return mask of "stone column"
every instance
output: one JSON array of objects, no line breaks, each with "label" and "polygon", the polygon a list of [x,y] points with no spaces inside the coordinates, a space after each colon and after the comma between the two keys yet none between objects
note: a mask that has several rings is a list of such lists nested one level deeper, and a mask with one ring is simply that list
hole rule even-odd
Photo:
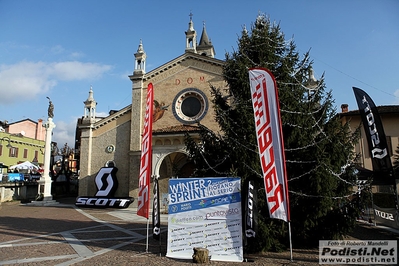
[{"label": "stone column", "polygon": [[[45,97],[49,100],[48,113],[48,117],[47,122],[43,125],[46,129],[45,147],[44,160],[44,172],[39,182],[38,188],[39,196],[37,200],[31,202],[31,204],[38,205],[46,206],[47,205],[51,205],[57,203],[56,201],[52,199],[51,188],[52,182],[51,178],[49,174],[50,166],[51,153],[52,131],[57,126],[53,123],[54,111],[54,106],[52,102],[49,97]],[[41,186],[44,186],[43,196],[41,198]]]},{"label": "stone column", "polygon": [[44,195],[43,201],[45,201],[52,200],[51,189],[51,185],[52,181],[50,176],[49,173],[50,166],[51,152],[52,132],[53,130],[56,126],[53,122],[51,117],[50,116],[44,126],[46,129],[45,149],[44,158],[44,172],[42,176],[42,177],[44,181]]},{"label": "stone column", "polygon": [[[51,153],[52,131],[56,126],[53,122],[50,116],[44,126],[46,129],[45,149],[44,158],[44,171],[38,185],[38,190],[39,196],[36,200],[29,203],[30,205],[49,206],[53,205],[58,204],[52,197],[51,190],[52,182],[51,178],[49,174],[50,166]],[[44,186],[42,198],[40,195],[41,193],[41,187]]]}]

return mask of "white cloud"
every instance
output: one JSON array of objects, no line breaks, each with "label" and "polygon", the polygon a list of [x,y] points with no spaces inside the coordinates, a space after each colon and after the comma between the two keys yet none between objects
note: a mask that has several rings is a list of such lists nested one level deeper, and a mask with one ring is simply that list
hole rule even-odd
[{"label": "white cloud", "polygon": [[64,52],[65,50],[61,45],[57,45],[55,46],[50,49],[53,54],[60,54]]},{"label": "white cloud", "polygon": [[31,99],[50,90],[52,88],[60,81],[68,81],[90,79],[94,79],[99,77],[108,71],[112,69],[112,66],[93,63],[85,63],[77,61],[56,62],[52,63],[40,62],[28,62],[24,61],[11,65],[0,65],[0,104],[13,104],[13,103]]},{"label": "white cloud", "polygon": [[49,76],[48,69],[48,65],[42,62],[33,63],[31,62],[23,62],[13,65],[0,65],[0,103],[5,104],[30,99],[28,98],[34,97],[38,94],[46,92],[57,84],[57,81]]},{"label": "white cloud", "polygon": [[75,144],[75,135],[77,119],[76,119],[69,122],[60,121],[56,122],[56,126],[53,130],[53,132],[52,141],[57,142],[57,147],[61,148],[67,143],[70,148],[74,148]]},{"label": "white cloud", "polygon": [[105,72],[109,71],[112,67],[108,65],[102,65],[95,63],[84,63],[76,61],[70,61],[66,62],[52,63],[50,66],[53,75],[60,79],[65,80],[81,80],[89,78],[97,78],[101,76]]},{"label": "white cloud", "polygon": [[[72,52],[67,50],[61,45],[56,45],[50,48],[51,55],[63,55],[68,57],[66,58],[73,58],[73,60],[84,57],[85,55],[84,53],[80,52]],[[45,51],[49,50],[45,47],[41,49],[44,49]]]},{"label": "white cloud", "polygon": [[75,58],[80,58],[84,56],[84,53],[76,52],[72,52],[70,55],[70,57],[74,58],[77,59]]},{"label": "white cloud", "polygon": [[109,116],[109,112],[96,112],[96,117],[105,117]]},{"label": "white cloud", "polygon": [[124,80],[125,80],[131,75],[133,75],[133,73],[134,72],[130,71],[131,72],[127,71],[123,73],[121,75],[120,73],[120,78]]},{"label": "white cloud", "polygon": [[395,100],[394,104],[399,104],[399,89],[394,92]]}]

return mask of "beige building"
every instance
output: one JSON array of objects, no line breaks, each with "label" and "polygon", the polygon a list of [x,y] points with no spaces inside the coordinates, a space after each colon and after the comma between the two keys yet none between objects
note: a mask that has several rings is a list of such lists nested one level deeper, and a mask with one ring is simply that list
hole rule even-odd
[{"label": "beige building", "polygon": [[[345,104],[341,105],[342,113],[339,114],[343,123],[348,122],[353,133],[359,125],[361,130],[359,142],[355,145],[355,152],[361,156],[357,162],[360,167],[362,167],[368,170],[363,171],[364,178],[372,174],[373,169],[370,151],[361,119],[359,110],[348,111],[348,105]],[[391,105],[389,106],[377,106],[378,112],[379,113],[386,137],[388,150],[393,165],[394,155],[399,143],[399,105]],[[373,193],[390,193],[391,191],[389,186],[379,186],[377,185],[372,188]],[[399,195],[399,180],[396,178],[396,191]]]},{"label": "beige building", "polygon": [[98,191],[93,180],[101,167],[108,161],[113,161],[118,169],[117,176],[119,185],[115,195],[121,197],[131,196],[137,199],[137,193],[140,165],[142,135],[148,83],[152,83],[154,90],[154,106],[152,148],[152,175],[159,176],[161,195],[167,193],[167,183],[170,178],[190,176],[193,169],[187,159],[187,154],[185,150],[184,135],[187,131],[194,134],[197,129],[196,123],[199,121],[212,130],[218,130],[211,103],[210,84],[219,88],[227,87],[222,74],[224,62],[215,58],[215,50],[209,39],[204,25],[201,37],[197,43],[197,34],[191,17],[188,29],[185,33],[185,50],[182,55],[146,73],[146,63],[147,57],[141,40],[135,58],[135,69],[129,77],[132,82],[132,103],[121,110],[113,111],[105,118],[96,117],[96,103],[93,90],[90,90],[88,99],[84,102],[85,108],[84,116],[78,121],[77,140],[80,152],[80,167],[79,196],[93,196]]},{"label": "beige building", "polygon": [[[360,166],[373,171],[372,167],[371,156],[368,145],[363,125],[362,124],[359,110],[348,111],[348,105],[344,104],[340,107],[342,108],[342,113],[340,113],[341,118],[344,124],[347,120],[353,133],[357,127],[361,127],[361,133],[360,141],[356,144],[355,149],[356,153],[360,154],[360,158],[358,162]],[[399,105],[391,105],[389,106],[378,106],[377,108],[383,125],[388,147],[389,153],[391,157],[391,161],[393,162],[393,155],[399,143]]]}]

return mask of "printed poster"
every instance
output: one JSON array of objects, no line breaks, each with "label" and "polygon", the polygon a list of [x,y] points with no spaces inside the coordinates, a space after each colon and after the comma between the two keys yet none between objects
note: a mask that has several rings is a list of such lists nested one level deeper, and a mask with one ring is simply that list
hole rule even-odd
[{"label": "printed poster", "polygon": [[182,178],[169,180],[168,233],[167,257],[182,259],[192,259],[193,251],[193,247],[208,248],[211,260],[220,261],[230,261],[243,262],[242,234],[241,196],[240,187],[240,178]]}]

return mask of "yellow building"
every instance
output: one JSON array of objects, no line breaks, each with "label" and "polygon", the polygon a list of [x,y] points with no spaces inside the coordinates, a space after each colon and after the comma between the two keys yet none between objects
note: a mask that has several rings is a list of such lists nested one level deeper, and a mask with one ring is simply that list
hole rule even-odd
[{"label": "yellow building", "polygon": [[0,123],[0,163],[6,166],[11,166],[26,161],[34,162],[41,166],[42,166],[44,162],[45,130],[42,123],[42,120],[35,122],[29,119],[25,119],[20,121],[8,124],[9,123]]},{"label": "yellow building", "polygon": [[78,121],[77,140],[80,158],[79,196],[93,196],[97,190],[94,182],[94,178],[99,170],[108,161],[112,161],[118,169],[117,175],[119,186],[114,196],[125,197],[129,196],[136,198],[139,178],[142,134],[148,84],[152,82],[154,89],[154,106],[152,148],[152,174],[158,176],[160,181],[160,194],[167,193],[167,185],[169,178],[181,176],[190,176],[193,170],[187,159],[187,154],[185,150],[184,135],[187,131],[194,135],[197,129],[196,123],[200,121],[204,125],[213,130],[218,131],[218,125],[215,120],[211,102],[210,85],[220,88],[225,88],[226,84],[222,74],[224,61],[215,58],[215,50],[209,39],[204,25],[199,42],[197,42],[197,34],[191,17],[185,35],[185,50],[183,54],[146,73],[147,55],[141,40],[135,58],[135,69],[129,77],[132,82],[132,103],[120,110],[110,112],[109,116],[102,118],[96,117],[96,109],[97,103],[94,97],[94,91],[90,89],[88,98],[84,103],[84,116]]}]

